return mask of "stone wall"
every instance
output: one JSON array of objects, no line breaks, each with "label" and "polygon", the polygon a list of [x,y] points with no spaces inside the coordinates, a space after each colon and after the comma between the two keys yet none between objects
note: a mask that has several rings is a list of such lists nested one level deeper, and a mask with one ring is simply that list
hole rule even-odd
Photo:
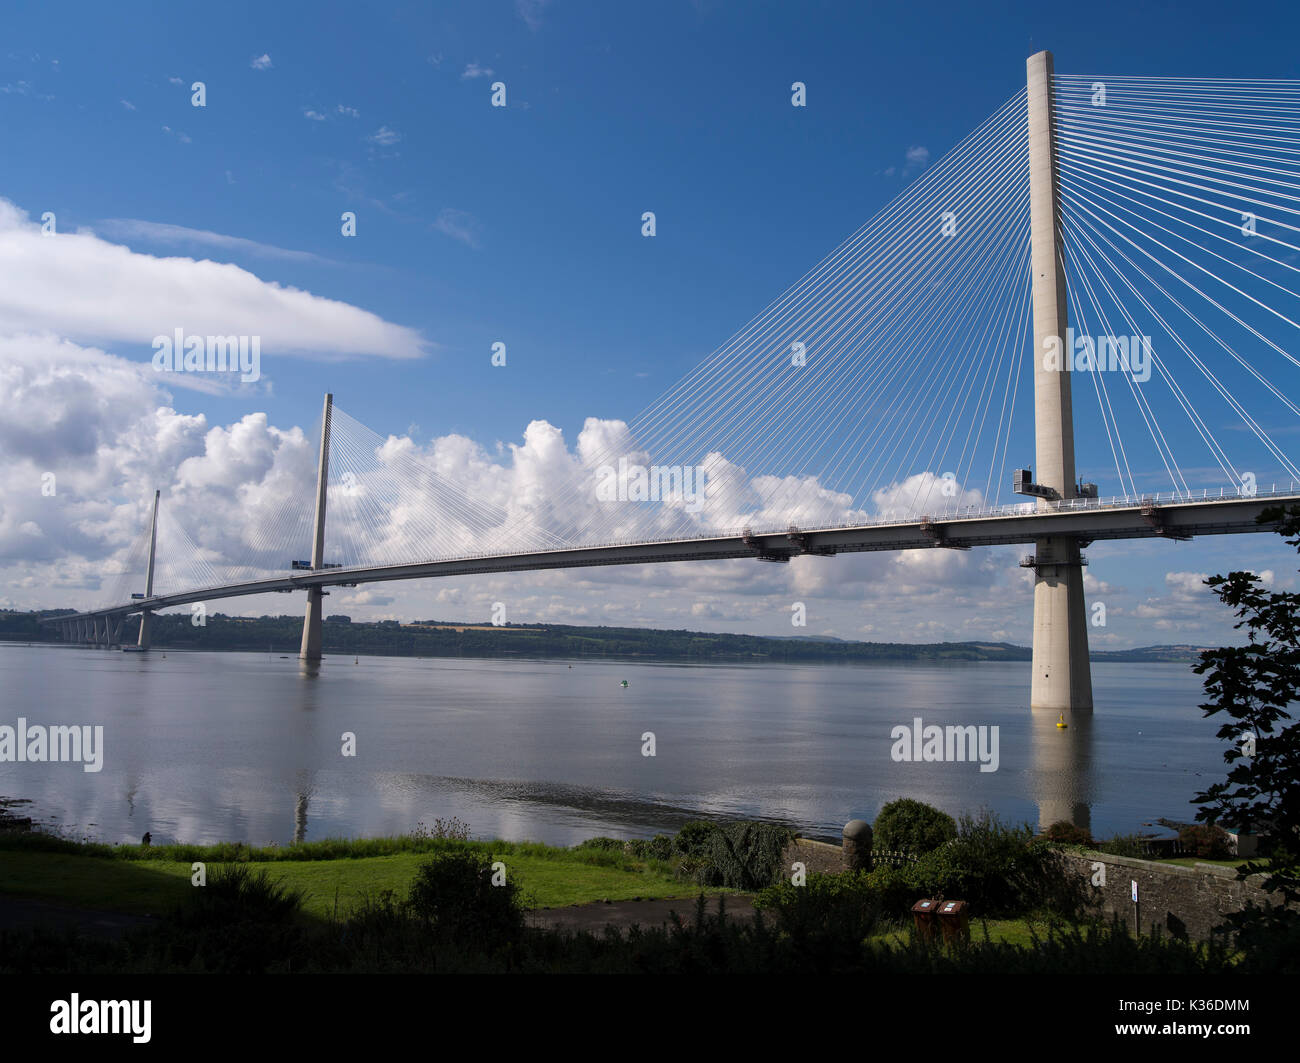
[{"label": "stone wall", "polygon": [[796,839],[787,846],[783,856],[784,874],[787,881],[792,873],[791,867],[794,862],[802,862],[808,872],[835,873],[843,872],[846,868],[842,847],[838,845],[804,839]]},{"label": "stone wall", "polygon": [[[1163,933],[1203,940],[1209,939],[1212,928],[1223,922],[1224,916],[1254,903],[1282,903],[1280,894],[1266,894],[1259,886],[1262,875],[1239,881],[1233,868],[1203,863],[1190,867],[1111,855],[1092,851],[1060,851],[1058,855],[1068,873],[1082,877],[1095,901],[1094,910],[1104,916],[1119,915],[1131,928],[1135,922],[1135,907],[1132,901],[1132,882],[1137,881],[1139,899],[1136,908],[1136,921],[1145,935],[1158,926]],[[1098,865],[1104,865],[1105,886],[1091,885],[1098,876]]]}]

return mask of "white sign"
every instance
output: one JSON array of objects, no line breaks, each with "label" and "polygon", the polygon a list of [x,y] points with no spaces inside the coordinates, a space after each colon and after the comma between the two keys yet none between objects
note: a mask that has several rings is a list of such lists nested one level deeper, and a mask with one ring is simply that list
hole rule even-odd
[{"label": "white sign", "polygon": [[1132,899],[1133,903],[1138,903],[1138,885],[1136,880],[1132,880],[1131,885]]}]

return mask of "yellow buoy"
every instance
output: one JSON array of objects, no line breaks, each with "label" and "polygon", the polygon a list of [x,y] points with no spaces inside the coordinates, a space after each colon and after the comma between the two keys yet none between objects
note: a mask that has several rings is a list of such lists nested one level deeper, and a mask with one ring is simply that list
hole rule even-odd
[{"label": "yellow buoy", "polygon": [[1063,712],[1061,713],[1058,720],[1057,727],[1063,729],[1068,727],[1068,724],[1064,720]]}]

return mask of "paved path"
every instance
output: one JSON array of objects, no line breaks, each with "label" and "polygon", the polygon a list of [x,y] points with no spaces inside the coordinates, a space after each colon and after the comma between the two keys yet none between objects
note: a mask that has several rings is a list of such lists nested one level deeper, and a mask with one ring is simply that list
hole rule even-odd
[{"label": "paved path", "polygon": [[41,926],[58,930],[72,930],[103,937],[118,938],[134,928],[156,922],[152,917],[74,907],[46,901],[0,895],[0,930],[28,929]]},{"label": "paved path", "polygon": [[[600,933],[607,925],[623,930],[635,925],[654,927],[669,923],[674,911],[686,922],[694,920],[696,898],[686,897],[678,899],[600,902],[567,907],[536,910],[528,914],[528,925]],[[0,929],[8,930],[33,928],[38,926],[118,939],[132,929],[156,922],[153,917],[75,907],[42,900],[21,898],[0,894]],[[726,912],[729,919],[752,921],[754,914],[751,894],[726,895]],[[717,915],[718,897],[709,897],[707,904],[708,914]]]}]

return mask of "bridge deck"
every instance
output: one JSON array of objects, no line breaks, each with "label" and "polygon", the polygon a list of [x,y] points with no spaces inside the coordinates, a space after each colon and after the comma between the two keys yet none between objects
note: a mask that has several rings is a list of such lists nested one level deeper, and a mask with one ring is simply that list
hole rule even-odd
[{"label": "bridge deck", "polygon": [[1258,514],[1270,506],[1300,504],[1300,493],[1293,488],[1249,497],[1214,496],[1109,500],[1077,499],[1040,504],[1042,508],[1026,513],[1023,506],[998,507],[937,516],[788,531],[743,532],[658,542],[612,544],[516,553],[469,556],[409,563],[311,571],[161,595],[86,612],[46,618],[45,623],[122,616],[205,601],[306,588],[499,572],[749,558],[782,562],[804,554],[830,556],[838,553],[1026,544],[1046,536],[1068,536],[1084,541],[1148,538],[1182,539],[1198,535],[1273,531],[1276,525],[1257,523]]}]

